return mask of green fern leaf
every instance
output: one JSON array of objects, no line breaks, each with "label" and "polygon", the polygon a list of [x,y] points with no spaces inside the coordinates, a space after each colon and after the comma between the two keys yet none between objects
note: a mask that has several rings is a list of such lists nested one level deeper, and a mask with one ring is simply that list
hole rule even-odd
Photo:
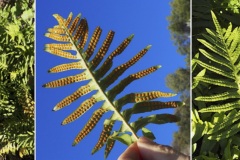
[{"label": "green fern leaf", "polygon": [[240,103],[238,100],[237,102],[233,102],[227,103],[220,105],[212,105],[207,108],[202,108],[204,109],[199,110],[199,112],[203,112],[201,113],[206,112],[224,112],[238,108],[240,108]]},{"label": "green fern leaf", "polygon": [[[205,119],[210,115],[211,115],[213,122],[209,122],[205,121],[204,123],[211,123],[215,125],[209,126],[202,134],[198,133],[199,135],[198,140],[202,136],[206,139],[211,140],[215,140],[219,141],[228,138],[232,137],[239,133],[239,120],[240,108],[239,110],[240,102],[240,85],[239,74],[240,70],[239,66],[240,52],[240,28],[238,27],[233,28],[233,25],[230,23],[226,29],[222,28],[217,18],[213,12],[211,12],[215,30],[210,29],[206,29],[207,33],[203,34],[204,39],[198,39],[199,42],[203,44],[204,49],[200,47],[199,51],[193,60],[195,64],[195,68],[194,72],[199,71],[195,73],[194,82],[194,98],[196,107],[198,107],[198,112],[201,113],[201,117]],[[200,119],[193,124],[203,129],[203,123]],[[208,112],[216,112],[218,113],[211,114]],[[201,73],[204,71],[204,74]]]},{"label": "green fern leaf", "polygon": [[228,138],[233,135],[239,132],[240,130],[240,123],[238,123],[232,126],[231,127],[229,130],[226,130],[220,133],[216,134],[214,134],[208,137],[208,139],[212,140],[216,140],[219,141],[219,140]]},{"label": "green fern leaf", "polygon": [[230,62],[225,59],[217,55],[214,55],[210,54],[204,50],[203,49],[199,49],[200,52],[210,60],[217,63],[221,65],[223,65],[229,68],[229,69],[233,69],[233,66],[232,68],[231,64],[228,63]]},{"label": "green fern leaf", "polygon": [[195,76],[197,77],[194,77],[194,80],[200,81],[211,84],[221,86],[223,87],[234,88],[238,89],[238,85],[234,82],[232,82],[226,81],[229,79],[216,79],[204,77]]},{"label": "green fern leaf", "polygon": [[240,97],[239,93],[235,92],[232,92],[228,91],[230,92],[226,92],[218,94],[217,94],[210,96],[200,96],[194,99],[200,101],[212,102],[225,100],[235,98],[240,98]]},{"label": "green fern leaf", "polygon": [[232,124],[240,119],[240,112],[238,112],[234,109],[233,109],[226,118],[225,118],[220,122],[216,123],[211,130],[209,130],[207,134],[211,134],[219,132],[221,132],[221,130],[229,128]]},{"label": "green fern leaf", "polygon": [[195,61],[204,68],[205,68],[217,74],[224,76],[228,78],[230,78],[234,80],[235,78],[236,77],[232,74],[234,73],[230,73],[219,68],[215,67],[211,65],[198,60]]},{"label": "green fern leaf", "polygon": [[221,45],[215,45],[215,42],[220,40],[218,39],[217,39],[211,43],[214,43],[212,44],[207,41],[202,39],[198,39],[198,41],[202,43],[205,46],[215,53],[221,56],[227,60],[229,60],[229,57],[226,55],[224,54],[228,51]]}]

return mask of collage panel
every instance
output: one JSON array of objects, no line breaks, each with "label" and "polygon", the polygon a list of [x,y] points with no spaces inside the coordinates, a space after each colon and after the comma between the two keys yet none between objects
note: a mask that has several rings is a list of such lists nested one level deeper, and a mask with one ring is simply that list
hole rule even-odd
[{"label": "collage panel", "polygon": [[[119,2],[107,0],[95,2],[81,1],[43,1],[36,1],[36,107],[36,159],[125,159],[129,150],[139,159],[139,153],[134,153],[131,149],[136,150],[136,143],[140,144],[139,148],[146,148],[148,155],[140,155],[146,159],[158,159],[167,154],[159,153],[153,153],[155,147],[162,149],[158,152],[166,151],[171,159],[189,159],[190,151],[190,93],[189,89],[190,73],[189,61],[190,53],[190,14],[189,1],[168,1],[160,2],[156,0],[150,3],[146,1],[123,1]],[[55,7],[46,7],[47,4]],[[180,15],[181,19],[175,18]],[[139,138],[144,136],[148,138]],[[148,148],[149,144],[152,148]]]},{"label": "collage panel", "polygon": [[34,137],[35,133],[34,128],[34,118],[35,120],[34,112],[35,108],[34,91],[35,65],[34,64],[34,25],[35,20],[34,16],[35,8],[34,0],[24,0],[20,1],[10,0],[1,0],[0,3],[0,160],[34,160],[34,145],[35,141]]},{"label": "collage panel", "polygon": [[240,119],[239,102],[240,94],[239,89],[240,83],[239,78],[240,62],[239,64],[240,46],[240,5],[239,1],[231,0],[232,1],[194,0],[192,2],[192,155],[194,160],[212,159],[231,160],[236,160],[240,159]]}]

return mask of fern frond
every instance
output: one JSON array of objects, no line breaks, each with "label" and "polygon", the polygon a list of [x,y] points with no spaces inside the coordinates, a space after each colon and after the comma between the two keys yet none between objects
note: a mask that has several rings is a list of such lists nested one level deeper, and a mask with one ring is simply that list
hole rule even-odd
[{"label": "fern frond", "polygon": [[106,145],[105,149],[104,158],[106,159],[113,148],[115,144],[115,140],[111,139],[108,139]]},{"label": "fern frond", "polygon": [[[65,21],[65,19],[59,15],[57,14],[53,14],[53,16],[58,22],[58,24],[60,27],[65,29],[69,27],[66,25],[67,21]],[[81,14],[78,14],[77,17],[80,17]],[[70,14],[71,14],[71,13],[70,12]],[[65,33],[66,33],[66,32],[65,31]]]},{"label": "fern frond", "polygon": [[97,67],[104,57],[108,50],[114,37],[114,33],[115,34],[113,31],[109,31],[109,32],[106,38],[101,47],[94,58],[93,58],[92,62],[91,60],[89,65],[91,70],[93,70]]},{"label": "fern frond", "polygon": [[[73,20],[71,25],[68,30],[68,31],[71,35],[76,29],[78,23],[80,19],[81,14],[80,14],[76,16],[74,20]],[[77,40],[79,38],[75,38],[74,36],[74,40]],[[78,28],[80,28],[81,25],[80,24]],[[75,32],[80,32],[78,30]],[[79,35],[79,33],[78,33],[75,35]],[[65,25],[66,27],[66,23],[67,23],[66,21]]]},{"label": "fern frond", "polygon": [[[75,36],[74,35],[73,40],[79,40],[77,39],[81,38],[79,43],[77,47],[81,49],[83,49],[87,41],[88,35],[88,24],[86,20],[84,19],[80,21],[83,21],[83,25],[82,29],[79,25],[79,30],[77,30]],[[81,26],[81,23],[80,24]]]},{"label": "fern frond", "polygon": [[106,73],[112,66],[113,61],[112,61],[114,57],[122,53],[125,49],[130,43],[134,35],[132,35],[130,36],[123,41],[113,52],[109,55],[101,67],[97,70],[95,74],[97,78],[98,77],[103,77]]},{"label": "fern frond", "polygon": [[51,73],[55,73],[67,71],[73,69],[84,69],[81,63],[82,62],[70,62],[72,63],[63,64],[56,66],[48,70],[50,71],[47,72]]},{"label": "fern frond", "polygon": [[225,87],[232,88],[236,88],[237,90],[238,86],[235,82],[230,82],[225,79],[217,79],[205,77],[201,77],[198,76],[194,77],[195,80],[200,81],[211,84],[220,86]]},{"label": "fern frond", "polygon": [[73,76],[70,76],[63,78],[53,81],[50,82],[43,85],[43,87],[49,88],[53,88],[67,85],[72,83],[81,81],[86,80],[90,78],[88,74],[84,71],[83,73],[77,74]]},{"label": "fern frond", "polygon": [[233,109],[229,114],[228,117],[224,118],[223,122],[222,123],[218,123],[214,125],[214,126],[210,131],[209,129],[208,134],[212,134],[217,132],[221,132],[222,129],[226,129],[230,127],[233,123],[239,120],[240,120],[240,112],[237,112],[237,111]]},{"label": "fern frond", "polygon": [[88,60],[89,60],[89,59],[92,55],[100,38],[102,30],[100,27],[97,27],[94,32],[92,36],[87,49],[85,53],[85,59]]},{"label": "fern frond", "polygon": [[158,66],[151,67],[145,70],[130,75],[124,79],[118,84],[108,91],[107,90],[107,94],[108,94],[110,99],[112,100],[113,99],[120,93],[124,90],[124,88],[128,86],[129,84],[135,80],[139,79],[149,74],[150,74],[160,68],[159,64]]},{"label": "fern frond", "polygon": [[223,32],[221,27],[219,23],[215,14],[211,11],[212,19],[214,23],[216,30],[216,32],[220,35],[222,35]]},{"label": "fern frond", "polygon": [[112,122],[108,124],[105,124],[103,129],[100,135],[99,139],[97,143],[92,151],[92,155],[93,154],[103,147],[105,142],[107,141],[108,137],[109,137],[113,127],[114,123],[115,122]]},{"label": "fern frond", "polygon": [[48,47],[50,50],[56,48],[54,49],[65,50],[73,50],[74,49],[72,44],[70,43],[67,43],[63,44],[49,44],[45,45],[47,49]]},{"label": "fern frond", "polygon": [[[198,41],[202,43],[203,45],[204,43],[204,47],[205,46],[211,50],[215,53],[218,54],[227,60],[229,60],[229,59],[228,55],[225,54],[227,50],[221,45],[217,45],[216,47],[215,43],[213,44],[212,44],[207,41],[203,39],[198,39]],[[219,41],[219,39],[218,39],[213,42]]]},{"label": "fern frond", "polygon": [[94,97],[92,97],[86,100],[71,114],[66,118],[64,120],[62,123],[62,125],[64,125],[73,121],[80,117],[82,115],[94,105],[97,101]]},{"label": "fern frond", "polygon": [[214,55],[210,54],[204,50],[203,49],[199,49],[200,52],[205,56],[212,61],[217,63],[221,65],[223,65],[229,68],[229,69],[233,69],[233,67],[232,67],[230,63],[229,65],[229,61],[217,55]]},{"label": "fern frond", "polygon": [[136,103],[133,107],[132,109],[131,107],[132,114],[143,113],[156,110],[167,108],[174,108],[184,105],[183,102],[177,101],[163,102],[155,101],[152,101],[148,102],[144,102]]},{"label": "fern frond", "polygon": [[158,115],[153,115],[138,119],[138,120],[132,123],[131,124],[131,125],[135,131],[136,132],[140,129],[144,127],[148,124],[150,123],[159,124],[169,123],[174,122],[178,122],[179,120],[179,118],[177,116],[169,114],[156,114]]},{"label": "fern frond", "polygon": [[65,26],[68,26],[72,20],[73,14],[71,11],[65,23]]},{"label": "fern frond", "polygon": [[228,78],[230,78],[234,80],[235,79],[235,75],[234,77],[233,73],[230,73],[221,69],[208,64],[198,60],[195,61],[204,68],[205,68],[217,74],[224,76]]},{"label": "fern frond", "polygon": [[56,26],[52,28],[47,29],[49,30],[47,31],[50,33],[60,34],[64,34],[65,32],[65,30],[64,29],[59,27],[60,26]]},{"label": "fern frond", "polygon": [[[204,39],[197,39],[203,45],[204,49],[202,48],[199,49],[198,57],[194,57],[194,62],[198,65],[194,67],[204,71],[204,74],[198,75],[194,77],[195,88],[194,89],[195,94],[194,95],[195,103],[203,117],[207,119],[206,117],[210,115],[213,122],[209,122],[205,121],[204,123],[213,123],[214,125],[204,129],[204,132],[199,138],[205,134],[207,134],[204,138],[211,140],[215,140],[219,141],[231,137],[239,132],[240,97],[239,68],[240,50],[240,28],[238,27],[233,28],[231,22],[227,28],[222,28],[217,18],[213,12],[211,12],[212,17],[215,28],[215,30],[211,29],[206,29],[207,33],[203,34]],[[210,112],[218,112],[213,114],[206,114]],[[198,125],[201,126],[203,122],[199,122]]]},{"label": "fern frond", "polygon": [[88,84],[84,86],[82,86],[73,93],[65,98],[55,106],[53,110],[56,111],[70,104],[82,96],[90,92],[91,92],[91,86],[92,85]]},{"label": "fern frond", "polygon": [[157,91],[153,91],[153,92],[134,93],[131,93],[126,95],[118,100],[114,102],[117,106],[122,106],[128,103],[136,103],[140,102],[147,101],[161,97],[171,97],[176,95],[177,94],[166,93]]},{"label": "fern frond", "polygon": [[227,103],[220,105],[212,105],[207,108],[202,108],[204,109],[199,110],[199,112],[203,112],[201,113],[206,112],[224,112],[238,108],[240,108],[240,103],[238,100],[237,102],[233,102]]},{"label": "fern frond", "polygon": [[[143,57],[151,47],[151,45],[149,45],[143,49],[130,60],[110,71],[112,67],[114,57],[122,53],[132,40],[133,35],[128,37],[114,50],[107,56],[108,51],[114,36],[114,31],[110,31],[98,51],[94,54],[97,44],[99,41],[102,31],[101,27],[97,27],[94,32],[87,47],[85,48],[88,36],[88,24],[86,19],[81,19],[79,14],[76,18],[72,19],[72,14],[71,12],[66,20],[56,13],[54,16],[58,22],[58,25],[48,30],[50,32],[46,34],[46,36],[56,41],[61,41],[58,43],[45,44],[45,51],[65,58],[77,60],[78,61],[64,64],[57,65],[49,70],[50,73],[56,73],[75,69],[82,73],[62,78],[44,84],[43,87],[52,88],[63,86],[77,82],[86,80],[90,81],[86,85],[80,86],[76,91],[69,95],[57,104],[53,110],[56,111],[64,107],[69,105],[81,97],[93,91],[97,92],[91,97],[84,100],[79,107],[63,120],[62,125],[64,125],[74,121],[80,117],[98,102],[103,102],[102,106],[98,108],[74,140],[73,145],[78,144],[87,134],[91,132],[102,116],[107,112],[111,112],[111,117],[104,120],[104,126],[98,141],[92,151],[92,155],[105,145],[105,156],[106,158],[114,146],[116,139],[128,145],[134,142],[138,139],[136,132],[143,127],[151,123],[159,124],[178,121],[180,119],[173,115],[166,114],[154,115],[142,118],[132,122],[128,122],[133,114],[149,112],[155,110],[166,108],[174,108],[178,106],[182,106],[182,103],[176,101],[166,102],[150,101],[153,99],[164,97],[171,97],[176,94],[154,91],[128,94],[117,100],[114,98],[120,93],[132,82],[137,79],[139,79],[155,71],[161,67],[157,65],[128,76],[122,80],[111,89],[107,91],[107,88],[117,80],[127,69],[133,65]],[[113,130],[113,127],[116,121],[122,122],[121,126],[118,131]],[[136,103],[132,108],[123,110],[123,106],[128,103]],[[96,69],[101,62],[103,65]],[[76,52],[76,56],[72,54],[72,51]],[[93,55],[95,57],[90,60]],[[110,73],[105,76],[108,71]]]},{"label": "fern frond", "polygon": [[[85,44],[88,37],[88,24],[86,20],[87,19],[81,19],[79,26],[78,26],[74,36],[73,39],[74,41],[78,41],[80,37],[81,39],[78,45],[80,47],[78,48],[83,48]],[[80,19],[79,17],[79,19],[78,22]],[[70,34],[72,34],[71,32]]]},{"label": "fern frond", "polygon": [[70,38],[69,37],[65,35],[61,35],[54,33],[46,33],[45,36],[54,40],[62,42],[69,42],[70,40]]},{"label": "fern frond", "polygon": [[150,49],[151,45],[148,46],[142,50],[135,56],[127,62],[121,65],[116,68],[107,76],[103,79],[100,81],[100,85],[102,86],[104,90],[109,86],[122,75],[125,71],[139,60],[146,54],[149,49]]},{"label": "fern frond", "polygon": [[211,140],[215,140],[219,141],[219,140],[228,138],[233,135],[239,132],[240,130],[240,122],[232,126],[231,127],[229,130],[226,130],[220,133],[211,135],[207,138]]},{"label": "fern frond", "polygon": [[240,98],[240,97],[239,93],[235,92],[234,92],[228,91],[230,92],[226,92],[218,94],[217,94],[210,96],[200,96],[196,98],[195,99],[195,100],[202,101],[212,102],[225,100],[235,98]]},{"label": "fern frond", "polygon": [[87,134],[91,132],[91,130],[95,127],[97,123],[105,112],[107,111],[101,108],[100,108],[94,112],[92,116],[84,127],[79,133],[75,139],[74,138],[73,146],[80,142]]},{"label": "fern frond", "polygon": [[59,56],[64,58],[73,59],[77,59],[77,56],[76,55],[72,55],[70,52],[66,52],[58,49],[53,48],[49,49],[51,48],[45,48],[45,51],[51,53],[51,54]]}]

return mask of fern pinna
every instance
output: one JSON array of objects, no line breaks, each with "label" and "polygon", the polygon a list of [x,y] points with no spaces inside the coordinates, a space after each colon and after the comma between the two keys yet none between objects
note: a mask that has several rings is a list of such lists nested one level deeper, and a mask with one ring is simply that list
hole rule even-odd
[{"label": "fern pinna", "polygon": [[[94,91],[98,91],[91,98],[87,99],[71,114],[63,120],[62,125],[67,124],[77,119],[93,106],[97,102],[103,101],[102,106],[94,112],[87,123],[75,138],[73,145],[75,145],[81,141],[87,134],[91,132],[105,112],[112,112],[111,117],[105,120],[101,134],[97,143],[92,151],[92,155],[106,144],[105,157],[107,157],[113,147],[115,140],[118,140],[128,145],[129,145],[139,138],[136,134],[138,130],[142,129],[144,135],[153,139],[153,135],[148,129],[144,128],[147,124],[152,123],[159,124],[173,122],[177,122],[179,118],[174,115],[168,114],[156,114],[140,118],[134,122],[129,122],[132,115],[135,114],[147,112],[164,108],[173,108],[183,104],[178,101],[165,102],[151,101],[150,100],[162,97],[170,97],[175,95],[175,94],[156,91],[137,93],[131,93],[126,95],[121,98],[116,100],[115,97],[120,93],[132,82],[156,71],[161,66],[154,66],[139,72],[130,75],[122,80],[116,85],[110,89],[108,89],[110,85],[114,83],[127,69],[133,65],[147,53],[151,46],[150,45],[141,50],[140,52],[127,62],[115,68],[106,75],[112,67],[114,57],[122,53],[132,40],[133,36],[132,34],[124,40],[116,49],[107,56],[106,55],[114,36],[114,32],[110,31],[97,53],[94,55],[95,48],[100,38],[102,30],[100,27],[97,27],[94,32],[87,47],[85,48],[88,37],[88,24],[86,19],[80,18],[80,14],[74,19],[71,12],[66,20],[59,15],[54,13],[54,16],[58,22],[58,25],[48,29],[48,33],[45,34],[45,36],[57,41],[59,41],[59,43],[46,44],[45,51],[64,58],[75,60],[74,62],[60,65],[54,67],[49,70],[50,73],[56,73],[75,69],[79,70],[79,74],[62,78],[42,85],[47,88],[51,88],[58,87],[81,81],[89,81],[86,85],[81,86],[76,91],[59,102],[54,108],[55,111],[69,105],[80,97]],[[113,126],[116,121],[121,121],[122,123],[118,131],[113,131]],[[123,106],[128,103],[134,103],[134,107],[124,110]],[[73,54],[68,51],[75,51],[77,54]],[[100,67],[98,67],[104,59],[105,57],[105,60]]]},{"label": "fern pinna", "polygon": [[[214,25],[215,25],[216,30],[206,29],[206,33],[203,34],[203,38],[198,40],[203,46],[199,49],[199,53],[196,54],[193,60],[193,74],[196,74],[193,80],[193,94],[194,102],[193,109],[193,130],[194,134],[193,139],[194,151],[195,149],[201,152],[201,153],[216,152],[216,149],[219,149],[219,155],[228,155],[228,157],[224,159],[232,159],[236,154],[232,153],[232,156],[225,148],[228,144],[228,148],[236,148],[238,151],[238,155],[240,155],[239,147],[240,137],[239,135],[240,131],[240,89],[240,75],[239,77],[240,69],[240,28],[238,27],[233,28],[231,22],[226,29],[221,27],[217,18],[213,12],[211,12]],[[204,146],[200,149],[196,149],[196,142],[203,136]]]}]

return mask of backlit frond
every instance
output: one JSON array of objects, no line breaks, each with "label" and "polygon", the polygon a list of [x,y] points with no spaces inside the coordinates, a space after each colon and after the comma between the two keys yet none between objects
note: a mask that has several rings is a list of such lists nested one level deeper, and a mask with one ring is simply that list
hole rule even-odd
[{"label": "backlit frond", "polygon": [[[105,145],[105,157],[107,157],[114,145],[116,140],[119,140],[125,144],[129,145],[138,139],[136,132],[139,129],[150,123],[158,124],[174,122],[178,121],[180,119],[174,115],[163,114],[157,115],[154,114],[132,122],[130,122],[130,119],[133,114],[149,112],[154,110],[166,108],[174,108],[181,105],[181,103],[176,101],[170,102],[161,102],[157,101],[153,102],[150,100],[162,97],[171,97],[176,94],[154,91],[128,94],[117,100],[114,98],[120,93],[132,82],[156,71],[160,68],[160,65],[154,66],[130,75],[122,80],[111,89],[107,91],[107,88],[117,80],[127,69],[133,65],[143,57],[151,47],[151,45],[149,45],[143,49],[127,62],[113,69],[112,69],[114,57],[122,53],[130,43],[134,35],[131,35],[124,40],[117,48],[108,54],[108,52],[114,36],[115,31],[109,31],[101,46],[97,52],[95,50],[100,38],[102,31],[101,27],[97,27],[92,35],[88,45],[85,47],[88,36],[88,24],[86,19],[80,17],[80,13],[76,18],[72,18],[72,14],[71,12],[66,20],[56,13],[54,16],[58,22],[58,25],[49,29],[45,35],[50,38],[56,41],[61,41],[58,43],[45,44],[45,51],[58,56],[69,59],[73,59],[76,61],[58,65],[49,70],[50,73],[56,73],[71,70],[75,70],[81,72],[75,75],[62,78],[44,84],[43,87],[52,88],[63,86],[77,82],[84,81],[88,81],[87,85],[81,85],[76,91],[69,95],[57,104],[53,110],[57,111],[70,104],[87,94],[91,92],[96,92],[90,98],[86,98],[79,106],[79,107],[63,120],[62,125],[65,125],[76,120],[97,103],[102,101],[101,106],[95,110],[90,119],[76,137],[73,143],[74,146],[79,143],[86,135],[90,133],[103,115],[107,112],[111,112],[111,118],[105,119],[103,129],[97,143],[92,151],[92,155]],[[133,108],[123,110],[123,106],[128,103],[134,103]],[[119,130],[113,130],[116,121],[120,121],[122,123]]]}]

